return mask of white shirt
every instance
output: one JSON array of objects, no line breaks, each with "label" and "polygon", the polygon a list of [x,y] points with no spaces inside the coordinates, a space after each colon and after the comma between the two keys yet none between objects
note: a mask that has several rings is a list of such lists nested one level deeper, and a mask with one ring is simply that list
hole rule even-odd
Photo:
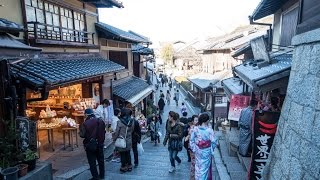
[{"label": "white shirt", "polygon": [[95,115],[97,118],[101,118],[105,123],[106,125],[111,124],[110,120],[108,118],[108,109],[106,106],[104,109],[103,105],[99,105],[96,109],[95,111]]}]

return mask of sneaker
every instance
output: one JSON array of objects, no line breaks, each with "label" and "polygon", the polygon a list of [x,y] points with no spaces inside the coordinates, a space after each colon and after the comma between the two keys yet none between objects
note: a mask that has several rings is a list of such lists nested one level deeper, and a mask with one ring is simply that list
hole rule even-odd
[{"label": "sneaker", "polygon": [[169,170],[169,173],[171,173],[175,171],[176,170],[175,167],[172,166]]}]

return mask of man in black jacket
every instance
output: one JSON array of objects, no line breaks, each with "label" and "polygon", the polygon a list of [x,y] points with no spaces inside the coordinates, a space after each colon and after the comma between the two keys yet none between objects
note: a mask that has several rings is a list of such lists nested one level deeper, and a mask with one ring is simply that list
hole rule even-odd
[{"label": "man in black jacket", "polygon": [[163,113],[164,108],[165,104],[165,102],[163,98],[164,97],[161,97],[158,102],[159,112],[160,110],[160,115],[164,114]]},{"label": "man in black jacket", "polygon": [[136,120],[134,120],[134,131],[132,133],[132,146],[134,157],[134,162],[135,166],[133,167],[137,167],[139,162],[138,159],[138,151],[137,147],[138,143],[141,143],[141,129],[138,121]]},{"label": "man in black jacket", "polygon": [[[88,161],[90,167],[90,171],[93,177],[92,179],[104,179],[105,175],[105,171],[104,156],[103,148],[105,139],[105,132],[106,134],[105,127],[106,127],[104,121],[101,120],[95,117],[94,112],[92,109],[86,109],[85,112],[86,121],[81,125],[80,130],[80,137],[84,138],[83,142],[85,149]],[[96,161],[98,161],[99,169],[99,175],[96,166]]]}]

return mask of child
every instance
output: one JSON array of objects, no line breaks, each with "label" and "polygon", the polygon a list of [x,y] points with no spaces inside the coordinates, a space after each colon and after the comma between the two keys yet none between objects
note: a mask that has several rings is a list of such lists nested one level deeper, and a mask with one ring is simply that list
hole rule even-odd
[{"label": "child", "polygon": [[160,143],[160,138],[158,132],[159,134],[160,128],[160,124],[158,120],[158,118],[157,118],[153,119],[153,120],[150,125],[151,133],[151,137],[152,135],[155,143],[155,147],[157,144],[158,143]]}]

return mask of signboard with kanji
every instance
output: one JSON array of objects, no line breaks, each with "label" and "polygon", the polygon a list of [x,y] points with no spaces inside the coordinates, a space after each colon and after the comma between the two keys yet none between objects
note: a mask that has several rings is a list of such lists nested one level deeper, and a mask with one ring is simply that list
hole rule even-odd
[{"label": "signboard with kanji", "polygon": [[269,156],[270,150],[272,146],[274,138],[277,128],[277,123],[279,119],[280,115],[280,112],[269,112],[271,111],[262,112],[256,111],[254,120],[253,125],[253,147],[251,161],[251,168],[249,172],[249,179],[256,180],[260,180],[261,178],[262,173],[266,163]]},{"label": "signboard with kanji", "polygon": [[235,121],[239,121],[241,111],[249,105],[250,100],[250,96],[236,95],[232,95],[230,102],[229,110],[228,115],[228,119],[231,120]]}]

